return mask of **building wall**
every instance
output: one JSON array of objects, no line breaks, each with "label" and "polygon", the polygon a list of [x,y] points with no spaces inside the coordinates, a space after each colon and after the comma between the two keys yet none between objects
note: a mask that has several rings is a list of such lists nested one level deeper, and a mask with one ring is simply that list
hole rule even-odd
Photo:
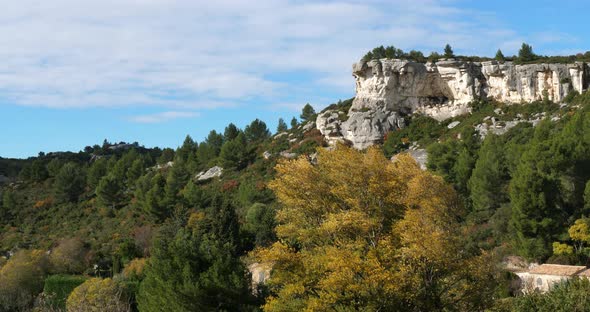
[{"label": "building wall", "polygon": [[550,290],[553,285],[562,281],[567,280],[571,277],[567,276],[550,275],[542,274],[531,274],[527,272],[521,273],[516,273],[522,281],[522,289],[523,293],[528,293],[534,291],[546,292]]}]

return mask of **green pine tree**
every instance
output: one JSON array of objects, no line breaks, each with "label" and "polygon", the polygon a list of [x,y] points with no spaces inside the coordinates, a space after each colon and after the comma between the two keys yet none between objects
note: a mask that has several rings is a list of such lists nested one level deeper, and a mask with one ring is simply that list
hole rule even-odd
[{"label": "green pine tree", "polygon": [[55,197],[58,202],[76,202],[81,194],[83,193],[85,186],[86,178],[83,171],[76,163],[70,162],[62,167],[55,179],[54,186],[54,191]]},{"label": "green pine tree", "polygon": [[495,60],[500,61],[498,62],[503,62],[505,61],[505,57],[500,49],[498,49],[496,54],[495,56]]},{"label": "green pine tree", "polygon": [[506,163],[504,156],[504,145],[501,137],[493,134],[489,134],[484,141],[482,146],[478,154],[478,159],[468,184],[471,199],[476,220],[480,222],[486,222],[501,205],[506,202],[507,183],[509,178]]},{"label": "green pine tree", "polygon": [[299,124],[298,119],[297,121],[296,117],[292,117],[290,124],[291,125],[291,129],[292,129],[296,128]]},{"label": "green pine tree", "polygon": [[249,124],[249,125],[245,127],[244,133],[248,142],[258,142],[268,138],[272,135],[264,122],[258,119],[256,119]]},{"label": "green pine tree", "polygon": [[223,168],[231,169],[235,169],[239,170],[245,168],[251,161],[253,156],[248,145],[246,138],[245,133],[240,133],[237,137],[232,140],[225,143],[222,148],[220,154],[220,163]]},{"label": "green pine tree", "polygon": [[448,44],[447,43],[444,49],[444,57],[447,58],[452,58],[454,57],[454,53],[452,47]]},{"label": "green pine tree", "polygon": [[124,187],[123,182],[116,175],[112,174],[108,174],[101,179],[96,188],[96,193],[98,202],[103,205],[109,207],[114,208],[123,201],[123,195]]},{"label": "green pine tree", "polygon": [[277,127],[277,133],[283,132],[288,130],[288,127],[286,123],[283,118],[279,118],[278,124]]},{"label": "green pine tree", "polygon": [[308,103],[303,107],[303,108],[300,116],[301,120],[306,121],[312,120],[315,117],[316,113],[313,107]]},{"label": "green pine tree", "polygon": [[534,54],[532,46],[525,43],[522,43],[521,49],[519,50],[518,57],[518,61],[522,63],[523,62],[529,62],[534,60],[538,57]]},{"label": "green pine tree", "polygon": [[137,299],[139,311],[161,311],[161,307],[165,306],[167,311],[244,311],[252,298],[246,269],[239,259],[234,243],[238,236],[239,229],[236,214],[228,210],[234,207],[218,202],[217,206],[212,208],[206,217],[187,227],[176,229],[171,226],[164,227],[155,242],[146,272],[146,276],[141,284]]},{"label": "green pine tree", "polygon": [[238,136],[238,133],[239,135],[241,131],[237,127],[237,126],[232,123],[231,123],[225,128],[224,133],[224,141],[227,141],[225,142],[232,140]]}]

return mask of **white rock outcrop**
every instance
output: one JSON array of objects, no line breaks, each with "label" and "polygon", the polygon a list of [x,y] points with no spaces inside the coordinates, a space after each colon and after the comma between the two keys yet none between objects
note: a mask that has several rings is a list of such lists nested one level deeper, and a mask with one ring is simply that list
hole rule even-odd
[{"label": "white rock outcrop", "polygon": [[531,102],[545,97],[558,103],[573,90],[581,93],[588,88],[589,67],[583,63],[563,64],[540,64],[518,65],[511,62],[499,63],[495,61],[481,62],[470,62],[447,59],[434,63],[420,63],[396,59],[383,59],[353,64],[353,73],[356,83],[356,96],[346,118],[341,118],[335,110],[319,113],[316,125],[329,142],[344,140],[350,141],[354,147],[361,149],[382,141],[387,132],[404,126],[404,116],[417,112],[442,120],[470,112],[469,103],[475,100],[489,97],[502,102],[512,103]]},{"label": "white rock outcrop", "polygon": [[215,177],[220,177],[222,174],[223,170],[224,169],[218,166],[214,166],[206,171],[201,172],[195,176],[198,181],[202,181],[211,179]]}]

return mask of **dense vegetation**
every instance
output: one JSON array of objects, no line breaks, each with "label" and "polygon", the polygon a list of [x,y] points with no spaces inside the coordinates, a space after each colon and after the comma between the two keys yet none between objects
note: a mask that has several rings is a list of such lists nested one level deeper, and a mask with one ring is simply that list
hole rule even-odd
[{"label": "dense vegetation", "polygon": [[[519,255],[529,260],[571,264],[587,264],[590,253],[590,115],[590,93],[569,96],[565,106],[547,100],[514,106],[485,101],[472,102],[472,113],[441,122],[422,116],[408,116],[405,128],[387,134],[383,146],[359,152],[342,144],[331,150],[320,148],[326,143],[312,124],[317,112],[307,104],[299,119],[292,118],[290,127],[281,119],[274,137],[263,121],[255,120],[242,130],[230,123],[222,133],[213,131],[200,143],[188,136],[178,149],[145,149],[138,144],[112,143],[90,146],[77,153],[47,153],[25,160],[0,159],[1,174],[10,180],[0,184],[0,277],[0,311],[28,311],[34,306],[40,311],[79,311],[96,306],[105,311],[159,311],[163,305],[173,311],[234,311],[367,310],[434,311],[529,310],[550,311],[557,306],[587,305],[586,301],[574,302],[588,286],[585,281],[571,281],[545,295],[535,294],[512,298],[511,277],[496,266],[504,255]],[[484,139],[474,126],[490,122],[491,116],[499,124],[516,119],[543,119],[535,126],[524,121],[502,135],[488,133]],[[421,170],[409,156],[398,156],[393,163],[388,158],[416,145],[428,149],[428,171]],[[252,284],[248,268],[252,264],[272,264],[272,278],[264,284]],[[196,175],[214,166],[224,167],[222,176],[200,181]],[[351,99],[328,106],[332,109],[348,111]]]},{"label": "dense vegetation", "polygon": [[500,62],[509,61],[513,61],[517,64],[555,63],[590,62],[590,51],[573,55],[563,56],[546,56],[538,55],[533,52],[533,47],[527,43],[523,43],[517,55],[505,57],[501,50],[498,50],[494,58],[488,57],[455,55],[452,48],[448,43],[445,47],[442,54],[434,51],[427,56],[421,51],[412,50],[407,52],[393,46],[379,46],[368,52],[361,59],[364,63],[371,60],[387,58],[388,59],[404,59],[422,63],[429,62],[435,62],[442,58],[453,58],[458,60],[478,62],[495,60]]}]

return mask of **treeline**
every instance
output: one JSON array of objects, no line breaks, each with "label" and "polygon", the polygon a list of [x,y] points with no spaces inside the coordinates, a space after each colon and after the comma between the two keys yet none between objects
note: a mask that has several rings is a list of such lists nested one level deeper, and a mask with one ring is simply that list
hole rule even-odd
[{"label": "treeline", "polygon": [[496,60],[500,62],[511,61],[517,64],[554,63],[590,62],[590,51],[567,56],[546,56],[538,55],[533,52],[533,47],[527,43],[523,43],[517,55],[511,56],[505,56],[499,48],[493,58],[489,57],[456,55],[449,43],[445,46],[442,53],[434,51],[427,56],[421,51],[413,50],[406,52],[394,46],[379,46],[368,52],[361,59],[364,63],[371,60],[384,59],[403,59],[421,63],[432,62],[436,62],[442,58],[453,58],[459,60],[466,61],[479,62]]},{"label": "treeline", "polygon": [[[280,151],[299,153],[313,152],[321,143],[316,132],[303,129],[304,123],[315,118],[314,108],[307,104],[300,115],[302,122],[293,117],[290,129],[281,118],[277,127],[280,137],[272,140],[271,132],[263,121],[256,119],[242,129],[230,123],[222,133],[212,130],[202,142],[196,142],[189,135],[178,149],[146,149],[135,143],[111,143],[105,140],[102,145],[89,146],[79,153],[49,153],[18,162],[8,160],[21,168],[16,181],[0,184],[0,311],[29,309],[34,302],[44,309],[58,309],[91,306],[99,307],[106,302],[111,302],[117,311],[158,309],[174,302],[188,310],[217,309],[233,310],[261,305],[259,297],[252,294],[249,275],[241,259],[249,250],[272,243],[275,239],[274,229],[275,197],[265,184],[274,176],[273,168]],[[221,177],[203,181],[197,180],[197,174],[217,165],[224,169]],[[266,159],[262,156],[266,150],[271,156]],[[191,300],[176,300],[182,295]]]}]

